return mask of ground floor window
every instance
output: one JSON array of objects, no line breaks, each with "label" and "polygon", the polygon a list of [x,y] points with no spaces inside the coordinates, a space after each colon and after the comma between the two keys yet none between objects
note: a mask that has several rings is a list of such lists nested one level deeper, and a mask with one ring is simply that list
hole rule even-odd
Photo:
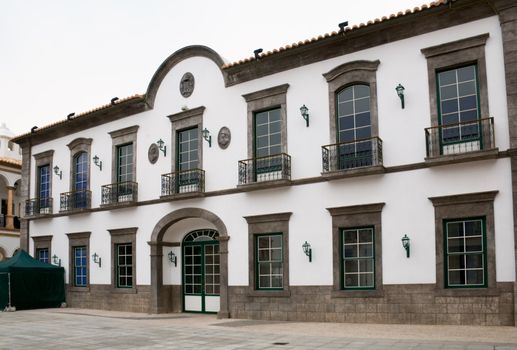
[{"label": "ground floor window", "polygon": [[129,288],[133,287],[133,248],[131,243],[126,243],[122,244],[116,244],[116,251],[117,255],[116,260],[117,284],[117,288]]},{"label": "ground floor window", "polygon": [[362,227],[364,228],[341,229],[342,253],[342,289],[370,289],[375,288],[375,256],[374,227]]},{"label": "ground floor window", "polygon": [[87,262],[88,264],[87,255],[87,246],[81,246],[79,247],[73,247],[74,264],[73,268],[74,278],[74,285],[77,287],[83,287],[87,286]]},{"label": "ground floor window", "polygon": [[45,263],[49,263],[49,249],[47,248],[39,248],[41,249],[36,249],[36,258],[40,261]]},{"label": "ground floor window", "polygon": [[446,287],[486,287],[487,283],[486,268],[486,249],[485,218],[458,219],[444,220],[445,244]]},{"label": "ground floor window", "polygon": [[256,235],[256,271],[258,275],[256,280],[257,282],[257,289],[283,289],[283,249],[282,242],[283,240],[281,232],[274,234],[266,234]]}]

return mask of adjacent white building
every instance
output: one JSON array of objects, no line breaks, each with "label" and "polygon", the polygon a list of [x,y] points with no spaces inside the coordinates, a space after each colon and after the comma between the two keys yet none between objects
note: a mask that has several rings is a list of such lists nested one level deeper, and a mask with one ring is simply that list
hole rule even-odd
[{"label": "adjacent white building", "polygon": [[234,63],[224,62],[217,52],[203,46],[188,46],[170,55],[156,71],[145,94],[119,100],[14,138],[23,149],[22,194],[27,199],[20,246],[38,258],[65,266],[69,306],[145,312],[218,312],[220,317],[314,321],[513,325],[516,277],[514,184],[517,110],[515,95],[517,7],[513,1],[443,0],[409,11],[268,52]]},{"label": "adjacent white building", "polygon": [[19,146],[10,141],[15,136],[13,132],[7,128],[6,123],[0,124],[0,262],[11,257],[20,248],[20,213],[23,209],[20,195],[21,179],[21,150]]}]

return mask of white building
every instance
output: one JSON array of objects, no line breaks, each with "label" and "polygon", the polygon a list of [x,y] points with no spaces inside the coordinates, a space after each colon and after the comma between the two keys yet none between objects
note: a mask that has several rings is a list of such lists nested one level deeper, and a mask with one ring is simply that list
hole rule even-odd
[{"label": "white building", "polygon": [[[220,317],[318,321],[513,325],[516,281],[515,229],[517,172],[517,74],[517,9],[515,1],[443,1],[295,44],[234,63],[225,63],[215,51],[203,46],[187,46],[168,57],[153,76],[145,94],[123,99],[17,137],[15,141],[23,147],[23,196],[27,197],[26,216],[22,223],[21,247],[42,258],[51,257],[66,268],[68,288],[67,302],[70,306],[159,313],[188,311],[218,312]],[[409,239],[405,250],[401,240],[406,234]]]},{"label": "white building", "polygon": [[12,131],[8,129],[5,123],[0,124],[0,262],[12,256],[20,246],[20,213],[22,209],[22,200],[20,196],[21,172],[21,150],[19,146],[9,141],[15,136]]}]

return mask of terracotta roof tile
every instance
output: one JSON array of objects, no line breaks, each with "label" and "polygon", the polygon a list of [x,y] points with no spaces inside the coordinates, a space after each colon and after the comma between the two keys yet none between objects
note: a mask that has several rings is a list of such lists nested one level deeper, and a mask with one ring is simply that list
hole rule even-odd
[{"label": "terracotta roof tile", "polygon": [[[404,11],[400,11],[395,14],[391,14],[388,16],[384,16],[367,21],[367,23],[354,24],[351,28],[347,26],[344,30],[344,32],[348,32],[363,28],[380,23],[404,16],[420,12],[424,10],[446,4],[451,0],[439,0],[431,2],[428,4],[424,4],[419,7],[415,7],[412,9],[407,9]],[[274,50],[261,53],[259,57],[261,58],[273,55],[274,54],[285,51],[314,42],[341,34],[333,30],[333,32],[321,35],[295,43],[284,45],[284,46]],[[253,56],[231,63],[228,63],[222,66],[223,69],[230,68],[238,65],[256,60],[257,59]]]},{"label": "terracotta roof tile", "polygon": [[[144,98],[144,95],[136,94],[131,96],[123,98],[117,100],[115,104],[111,104],[111,103],[99,106],[87,111],[76,114],[70,120],[76,120],[74,119],[86,117],[90,115],[95,112],[109,108],[124,102],[136,99],[140,99]],[[60,120],[46,125],[41,127],[38,127],[35,132],[36,133],[40,131],[48,129],[61,124],[65,123],[69,121],[68,119],[63,119],[65,120]],[[23,137],[24,137],[29,135],[33,133],[29,132],[28,133],[22,134],[15,137],[14,140]]]},{"label": "terracotta roof tile", "polygon": [[19,160],[11,158],[4,157],[0,157],[0,164],[11,165],[16,167],[21,168],[22,163],[21,160]]}]

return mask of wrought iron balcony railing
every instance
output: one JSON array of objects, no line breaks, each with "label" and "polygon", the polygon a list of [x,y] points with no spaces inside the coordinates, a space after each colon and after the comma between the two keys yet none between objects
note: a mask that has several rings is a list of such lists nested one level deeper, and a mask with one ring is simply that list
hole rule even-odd
[{"label": "wrought iron balcony railing", "polygon": [[494,131],[494,122],[493,118],[486,118],[452,124],[441,125],[425,129],[426,139],[426,145],[427,157],[436,157],[444,155],[450,155],[491,149],[495,148]]},{"label": "wrought iron balcony railing", "polygon": [[26,216],[35,216],[48,214],[52,214],[53,198],[47,197],[45,198],[35,198],[26,200],[25,211]]},{"label": "wrought iron balcony railing", "polygon": [[358,168],[383,165],[382,140],[378,137],[373,137],[371,138],[363,139],[350,142],[345,142],[323,146],[322,147],[322,164],[324,173]]},{"label": "wrought iron balcony railing", "polygon": [[105,185],[103,185],[101,189],[102,200],[101,205],[107,205],[121,203],[125,203],[136,202],[138,197],[138,183],[136,182],[126,181],[128,182],[123,182]]},{"label": "wrought iron balcony railing", "polygon": [[61,193],[60,198],[60,212],[67,212],[77,210],[86,209],[91,207],[91,191],[87,190],[80,190],[71,192]]},{"label": "wrought iron balcony railing", "polygon": [[263,157],[244,160],[239,161],[238,165],[239,167],[239,185],[259,182],[281,180],[290,180],[291,176],[291,157],[287,154],[281,153],[275,155]]},{"label": "wrought iron balcony railing", "polygon": [[171,173],[161,175],[161,196],[167,196],[176,194],[189,193],[204,192],[205,178],[205,174],[204,170],[198,169],[192,169]]}]

